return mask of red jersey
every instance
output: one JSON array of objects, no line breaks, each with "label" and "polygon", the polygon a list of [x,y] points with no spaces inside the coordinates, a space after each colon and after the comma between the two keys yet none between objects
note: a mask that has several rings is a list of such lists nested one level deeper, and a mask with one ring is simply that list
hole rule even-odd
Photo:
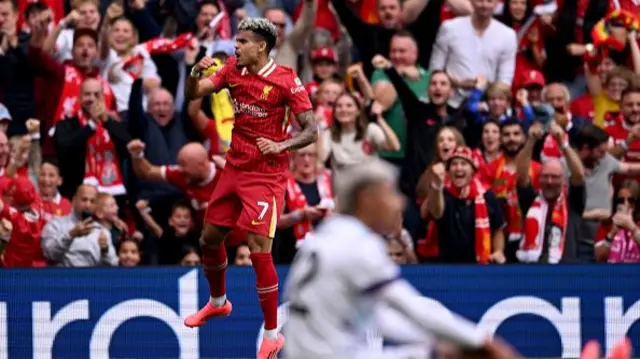
[{"label": "red jersey", "polygon": [[43,219],[48,222],[50,220],[54,217],[65,216],[70,213],[72,208],[71,203],[69,200],[63,197],[59,193],[51,200],[42,200],[42,211]]},{"label": "red jersey", "polygon": [[[487,164],[481,167],[479,172],[481,180],[486,187],[494,191],[497,198],[501,199],[505,199],[508,193],[516,189],[516,173],[506,167],[506,158],[502,153],[499,157]],[[541,164],[535,161],[531,161],[530,170],[530,177],[532,186],[537,189],[540,185],[539,180],[539,176],[541,169]]]},{"label": "red jersey", "polygon": [[[627,140],[630,130],[632,126],[626,122],[620,113],[607,113],[605,116],[605,130],[610,136],[609,140],[611,144],[620,145]],[[624,157],[624,162],[633,162],[637,163],[640,162],[640,141],[635,141],[629,145]],[[617,175],[614,178],[614,184],[618,184],[620,180],[624,179],[626,177]]]},{"label": "red jersey", "polygon": [[161,166],[162,179],[182,190],[190,201],[192,206],[198,213],[198,214],[203,216],[214,189],[217,182],[218,174],[216,167],[213,163],[210,163],[210,174],[208,178],[201,183],[196,185],[188,182],[182,169],[178,166]]},{"label": "red jersey", "polygon": [[272,58],[257,74],[250,73],[245,67],[239,69],[235,57],[230,57],[224,66],[210,77],[214,87],[214,92],[218,92],[223,88],[228,88],[234,103],[235,119],[230,149],[227,154],[227,164],[235,167],[241,170],[266,173],[275,173],[287,171],[289,166],[289,157],[286,151],[277,155],[262,155],[256,143],[257,138],[263,137],[279,143],[287,138],[287,133],[290,111],[295,115],[313,110],[308,94],[299,78],[291,68],[277,65]]},{"label": "red jersey", "polygon": [[42,209],[39,202],[34,203],[29,211],[21,212],[3,202],[4,206],[0,214],[0,218],[8,219],[13,225],[9,241],[5,250],[2,260],[3,266],[11,268],[16,267],[32,267],[33,263],[42,257],[40,242],[41,232],[46,222],[40,214]]},{"label": "red jersey", "polygon": [[581,117],[588,119],[593,122],[594,114],[594,110],[593,99],[590,94],[583,94],[572,101],[570,107],[570,112],[575,115]]},{"label": "red jersey", "polygon": [[222,147],[220,143],[220,137],[217,131],[216,125],[214,120],[209,120],[207,126],[203,129],[202,135],[206,138],[205,145],[208,149],[209,156],[217,155],[223,152],[221,148]]}]

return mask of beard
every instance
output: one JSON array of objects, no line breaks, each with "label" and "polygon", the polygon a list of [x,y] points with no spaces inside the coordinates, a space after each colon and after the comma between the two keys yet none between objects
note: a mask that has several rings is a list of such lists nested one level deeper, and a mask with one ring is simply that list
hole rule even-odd
[{"label": "beard", "polygon": [[514,158],[522,149],[524,146],[524,144],[520,144],[516,147],[512,144],[508,144],[510,145],[501,145],[501,150],[506,156],[510,158]]}]

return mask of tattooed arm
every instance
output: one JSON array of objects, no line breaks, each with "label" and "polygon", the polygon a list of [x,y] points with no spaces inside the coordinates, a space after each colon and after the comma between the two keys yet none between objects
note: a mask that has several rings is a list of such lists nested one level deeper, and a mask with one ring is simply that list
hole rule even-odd
[{"label": "tattooed arm", "polygon": [[257,139],[257,144],[261,152],[266,155],[271,154],[276,154],[286,150],[294,150],[308,146],[317,140],[318,136],[318,128],[315,116],[312,110],[307,110],[297,115],[298,122],[299,122],[303,130],[294,137],[278,143],[262,137]]},{"label": "tattooed arm", "polygon": [[316,141],[318,137],[318,127],[314,112],[312,110],[308,110],[297,115],[298,121],[303,130],[294,137],[284,141],[281,144],[284,150],[294,150],[305,147]]}]

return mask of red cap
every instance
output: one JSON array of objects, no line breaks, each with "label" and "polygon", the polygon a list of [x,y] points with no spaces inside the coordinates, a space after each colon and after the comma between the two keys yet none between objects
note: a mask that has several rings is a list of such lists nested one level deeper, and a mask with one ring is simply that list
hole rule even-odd
[{"label": "red cap", "polygon": [[36,201],[37,197],[37,193],[35,187],[29,179],[29,178],[23,176],[19,176],[13,179],[8,189],[9,193],[12,198],[12,206],[18,208],[28,207]]},{"label": "red cap", "polygon": [[534,70],[530,70],[524,72],[521,77],[520,82],[520,87],[538,86],[543,87],[547,84],[546,83],[544,76],[540,71]]},{"label": "red cap", "polygon": [[475,160],[473,155],[473,151],[468,147],[464,146],[457,146],[449,158],[447,162],[448,166],[454,158],[458,158],[466,160],[471,164],[475,171],[476,170],[477,170],[478,165]]},{"label": "red cap", "polygon": [[332,62],[336,63],[338,62],[338,58],[336,53],[334,49],[330,47],[323,47],[312,50],[311,55],[311,61],[324,60],[332,61]]}]

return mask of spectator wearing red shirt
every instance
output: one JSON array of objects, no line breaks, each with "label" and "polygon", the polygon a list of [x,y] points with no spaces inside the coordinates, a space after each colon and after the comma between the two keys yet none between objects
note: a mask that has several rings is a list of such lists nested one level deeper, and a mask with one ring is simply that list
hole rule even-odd
[{"label": "spectator wearing red shirt", "polygon": [[[605,131],[610,135],[610,153],[619,159],[623,158],[627,162],[636,163],[640,162],[640,89],[632,88],[627,90],[623,93],[620,107],[621,113],[609,113],[605,121]],[[613,182],[618,183],[623,178],[618,178]]]},{"label": "spectator wearing red shirt", "polygon": [[540,70],[546,61],[546,55],[544,49],[543,25],[534,12],[534,3],[530,0],[505,0],[503,10],[503,15],[499,17],[502,22],[517,32],[518,46],[515,71],[516,79],[518,74],[531,70]]},{"label": "spectator wearing red shirt", "polygon": [[[593,97],[590,93],[586,93],[574,99],[571,103],[571,112],[577,116],[593,121],[595,115],[594,108]],[[609,57],[604,57],[599,63],[597,67],[597,76],[602,84],[606,83],[609,74],[616,66],[616,65],[613,59]]]},{"label": "spectator wearing red shirt", "polygon": [[43,216],[46,221],[50,220],[53,216],[65,216],[71,212],[71,204],[69,200],[61,195],[57,188],[62,184],[63,179],[60,175],[60,171],[57,162],[53,159],[47,159],[41,164],[38,176],[38,187],[40,198],[42,202],[43,212]]},{"label": "spectator wearing red shirt", "polygon": [[32,267],[35,261],[41,256],[40,241],[40,237],[45,221],[40,215],[41,209],[37,193],[33,185],[28,178],[20,176],[13,179],[8,189],[11,200],[11,204],[4,201],[0,201],[0,218],[7,219],[12,223],[12,229],[8,244],[2,257],[2,266],[10,268],[17,267]]},{"label": "spectator wearing red shirt", "polygon": [[337,78],[338,64],[338,57],[334,48],[328,47],[323,47],[312,50],[310,56],[313,75],[313,80],[304,85],[312,100],[314,100],[320,84],[327,79]]},{"label": "spectator wearing red shirt", "polygon": [[544,76],[541,71],[535,70],[528,70],[528,71],[519,72],[521,73],[516,72],[516,81],[514,81],[514,88],[516,91],[521,89],[525,89],[527,93],[527,100],[533,105],[539,105],[542,101],[541,93],[546,83]]},{"label": "spectator wearing red shirt", "polygon": [[33,10],[40,12],[45,10],[51,12],[51,22],[56,23],[64,18],[64,2],[57,0],[18,0],[18,11],[19,9],[18,27],[22,29],[24,25],[30,25],[28,21],[32,20],[30,15],[34,14]]}]

